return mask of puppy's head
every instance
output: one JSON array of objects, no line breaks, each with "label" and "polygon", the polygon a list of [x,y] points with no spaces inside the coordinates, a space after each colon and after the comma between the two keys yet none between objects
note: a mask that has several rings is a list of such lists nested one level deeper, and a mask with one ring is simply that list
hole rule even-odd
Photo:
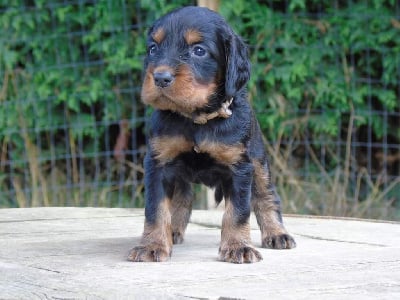
[{"label": "puppy's head", "polygon": [[198,111],[211,111],[219,109],[222,103],[234,97],[246,84],[250,75],[250,65],[246,46],[243,42],[217,13],[205,8],[195,7],[186,7],[173,11],[156,21],[149,31],[147,42],[147,56],[145,60],[145,73],[141,96],[143,102],[161,110],[170,110],[186,115]]}]

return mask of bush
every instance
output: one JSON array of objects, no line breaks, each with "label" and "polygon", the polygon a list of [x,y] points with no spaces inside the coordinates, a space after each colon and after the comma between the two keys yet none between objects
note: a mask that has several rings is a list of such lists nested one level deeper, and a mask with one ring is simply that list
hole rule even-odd
[{"label": "bush", "polygon": [[[333,6],[331,1],[270,1],[267,6],[260,1],[223,1],[223,13],[247,40],[251,51],[253,66],[252,79],[249,86],[252,101],[267,139],[271,142],[270,152],[280,163],[276,166],[281,193],[288,195],[286,203],[292,203],[290,210],[297,212],[359,216],[366,212],[356,208],[360,205],[367,205],[370,217],[384,217],[400,218],[400,212],[390,212],[391,204],[400,202],[400,158],[400,125],[399,77],[400,55],[400,23],[394,12],[400,9],[395,1],[368,1],[336,2]],[[330,198],[330,206],[320,199]],[[300,186],[304,193],[297,192]],[[289,180],[292,184],[283,184]]]},{"label": "bush", "polygon": [[[400,203],[400,106],[399,101],[400,23],[395,13],[399,8],[396,0],[337,2],[312,0],[278,1],[221,1],[220,11],[249,44],[253,68],[251,81],[249,85],[250,97],[267,140],[279,189],[290,212],[395,218],[400,218],[400,212],[390,209]],[[173,8],[194,3],[181,0],[168,5],[166,0],[126,1],[15,1],[0,1],[0,156],[0,206],[71,205],[142,206],[142,170],[140,166],[143,154],[145,109],[139,101],[139,93],[145,44],[145,31],[152,21]]]},{"label": "bush", "polygon": [[[132,187],[124,192],[135,190],[140,186],[140,175],[128,165],[128,169],[112,169],[116,162],[112,161],[116,135],[107,131],[118,128],[121,121],[127,119],[132,133],[130,138],[131,158],[135,164],[140,164],[140,144],[144,115],[139,99],[143,55],[145,51],[145,31],[152,20],[180,4],[178,0],[174,5],[168,5],[163,1],[143,1],[134,4],[123,1],[71,1],[66,3],[38,0],[33,2],[21,1],[1,1],[0,6],[0,29],[2,33],[0,39],[0,136],[1,146],[0,206],[61,205],[132,205],[132,192],[125,196],[119,189],[120,185]],[[118,190],[116,197],[102,202],[102,193],[109,194]]]}]

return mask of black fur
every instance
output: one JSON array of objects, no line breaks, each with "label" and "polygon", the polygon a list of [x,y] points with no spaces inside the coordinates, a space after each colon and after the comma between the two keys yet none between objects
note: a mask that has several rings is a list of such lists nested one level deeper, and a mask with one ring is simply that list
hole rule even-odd
[{"label": "black fur", "polygon": [[[191,195],[191,183],[200,183],[216,188],[215,194],[218,204],[224,197],[233,207],[233,217],[227,213],[225,218],[230,222],[230,217],[235,227],[245,226],[249,221],[251,207],[263,207],[263,200],[271,204],[267,211],[256,211],[257,218],[266,238],[280,241],[275,248],[290,248],[295,246],[294,240],[288,235],[283,227],[280,209],[280,200],[270,180],[269,168],[260,129],[247,98],[246,85],[250,76],[250,65],[247,48],[242,40],[226,23],[218,14],[207,9],[195,7],[186,7],[170,13],[156,21],[149,32],[148,41],[149,52],[145,61],[145,67],[151,79],[153,69],[167,70],[172,80],[171,87],[156,87],[150,82],[143,87],[146,97],[156,91],[166,91],[174,85],[178,85],[179,69],[184,66],[191,70],[192,80],[201,85],[214,87],[207,97],[207,102],[204,106],[190,108],[192,115],[217,111],[223,103],[232,98],[234,99],[229,108],[233,113],[228,117],[214,117],[204,124],[196,124],[185,109],[191,105],[191,99],[185,99],[181,110],[173,105],[169,108],[158,108],[158,99],[154,100],[155,110],[150,118],[151,130],[147,154],[145,158],[145,180],[146,206],[145,211],[146,223],[155,226],[160,223],[159,205],[167,198],[174,204],[178,195]],[[201,36],[201,40],[189,46],[184,37],[189,29],[193,30]],[[129,259],[136,261],[146,260],[143,255],[133,248]],[[174,149],[178,136],[190,147],[184,150]],[[174,155],[163,161],[159,157],[169,148]],[[243,242],[243,248],[237,253],[248,253],[249,242],[246,237]],[[171,145],[167,142],[157,147],[152,142],[162,138],[171,141]],[[261,259],[261,255],[254,249],[254,258],[244,262],[252,262]],[[271,224],[263,224],[263,213],[272,219]],[[277,232],[277,237],[272,236],[265,228],[267,225]],[[160,243],[160,241],[150,242],[143,240],[141,250],[148,243]],[[172,234],[174,235],[174,215],[172,215]],[[234,258],[220,258],[223,260],[237,262]],[[234,149],[244,149],[238,156]],[[219,249],[224,255],[231,250]],[[272,243],[262,241],[264,246]],[[197,150],[202,144],[204,149]],[[232,227],[225,230],[236,230]],[[167,217],[167,223],[171,220]]]}]

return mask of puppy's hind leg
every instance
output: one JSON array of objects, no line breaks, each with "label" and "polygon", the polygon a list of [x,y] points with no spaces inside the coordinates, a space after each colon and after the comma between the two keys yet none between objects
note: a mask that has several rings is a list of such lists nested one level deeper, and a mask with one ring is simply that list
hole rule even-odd
[{"label": "puppy's hind leg", "polygon": [[270,182],[270,174],[267,163],[263,164],[257,161],[254,161],[254,178],[252,190],[252,206],[259,226],[261,231],[262,239],[262,247],[276,249],[287,249],[294,248],[296,245],[295,241],[289,234],[284,227],[281,212],[280,198],[275,189]]},{"label": "puppy's hind leg", "polygon": [[170,210],[171,211],[172,233],[173,244],[180,244],[183,242],[186,229],[188,223],[191,215],[193,198],[192,188],[190,183],[181,180],[175,182],[175,187],[172,198]]}]

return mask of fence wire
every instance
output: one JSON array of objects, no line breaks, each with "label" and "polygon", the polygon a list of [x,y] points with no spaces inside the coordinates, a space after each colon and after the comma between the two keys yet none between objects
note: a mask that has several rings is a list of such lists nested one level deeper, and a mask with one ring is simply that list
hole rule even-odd
[{"label": "fence wire", "polygon": [[[194,1],[178,1],[169,5],[162,1],[98,1],[72,0],[61,1],[0,1],[0,207],[61,206],[143,207],[143,171],[142,162],[145,152],[147,111],[140,102],[140,89],[146,30],[154,19],[176,6],[194,4]],[[297,12],[291,1],[253,1],[267,12],[278,15],[294,26],[300,18],[304,24],[314,26],[321,36],[328,30],[333,30],[334,26],[320,21],[330,15],[332,22],[336,16],[361,25],[371,21],[388,22],[394,29],[393,36],[382,37],[382,44],[372,44],[360,50],[356,44],[349,45],[345,57],[326,55],[326,61],[340,69],[347,68],[340,78],[329,77],[329,70],[316,66],[315,85],[322,84],[324,76],[345,85],[349,83],[348,92],[362,96],[364,105],[358,105],[357,100],[341,111],[336,104],[317,98],[325,95],[312,95],[314,89],[306,87],[296,95],[296,90],[285,91],[284,64],[281,75],[278,60],[284,52],[302,53],[319,52],[335,44],[322,39],[316,44],[283,42],[277,43],[259,30],[251,13],[243,13],[243,25],[233,25],[248,40],[254,71],[249,90],[257,115],[264,130],[280,121],[280,128],[267,132],[267,149],[271,157],[276,180],[288,211],[299,213],[315,213],[392,218],[400,219],[400,58],[387,62],[384,56],[400,51],[400,13],[398,4],[387,4],[394,9],[384,16],[356,11],[352,15],[347,8],[360,5],[357,1],[334,1],[331,9],[327,12],[325,2],[311,1],[314,5],[307,13]],[[231,23],[238,19],[241,12],[235,13],[235,1],[222,1],[221,11]],[[279,34],[279,28],[291,28],[271,18],[264,21],[263,29],[272,26]],[[324,202],[313,202],[312,198],[323,199],[336,190],[340,194],[332,197],[331,209],[323,208]],[[336,119],[329,139],[317,126]],[[267,90],[268,95],[261,95],[266,83],[259,80],[263,75],[270,84],[276,85],[273,93]],[[264,62],[261,50],[264,46],[272,49]],[[279,119],[280,110],[293,112],[285,120]],[[346,78],[362,68],[367,70],[351,80]],[[326,97],[332,97],[328,81]],[[268,76],[280,77],[271,83]],[[326,103],[321,106],[312,106],[319,101]],[[392,75],[386,79],[387,69]],[[372,206],[375,213],[368,213]],[[302,76],[300,68],[296,76]],[[373,34],[365,30],[364,35]],[[293,104],[287,103],[293,97]],[[377,69],[377,59],[381,62]]]}]

